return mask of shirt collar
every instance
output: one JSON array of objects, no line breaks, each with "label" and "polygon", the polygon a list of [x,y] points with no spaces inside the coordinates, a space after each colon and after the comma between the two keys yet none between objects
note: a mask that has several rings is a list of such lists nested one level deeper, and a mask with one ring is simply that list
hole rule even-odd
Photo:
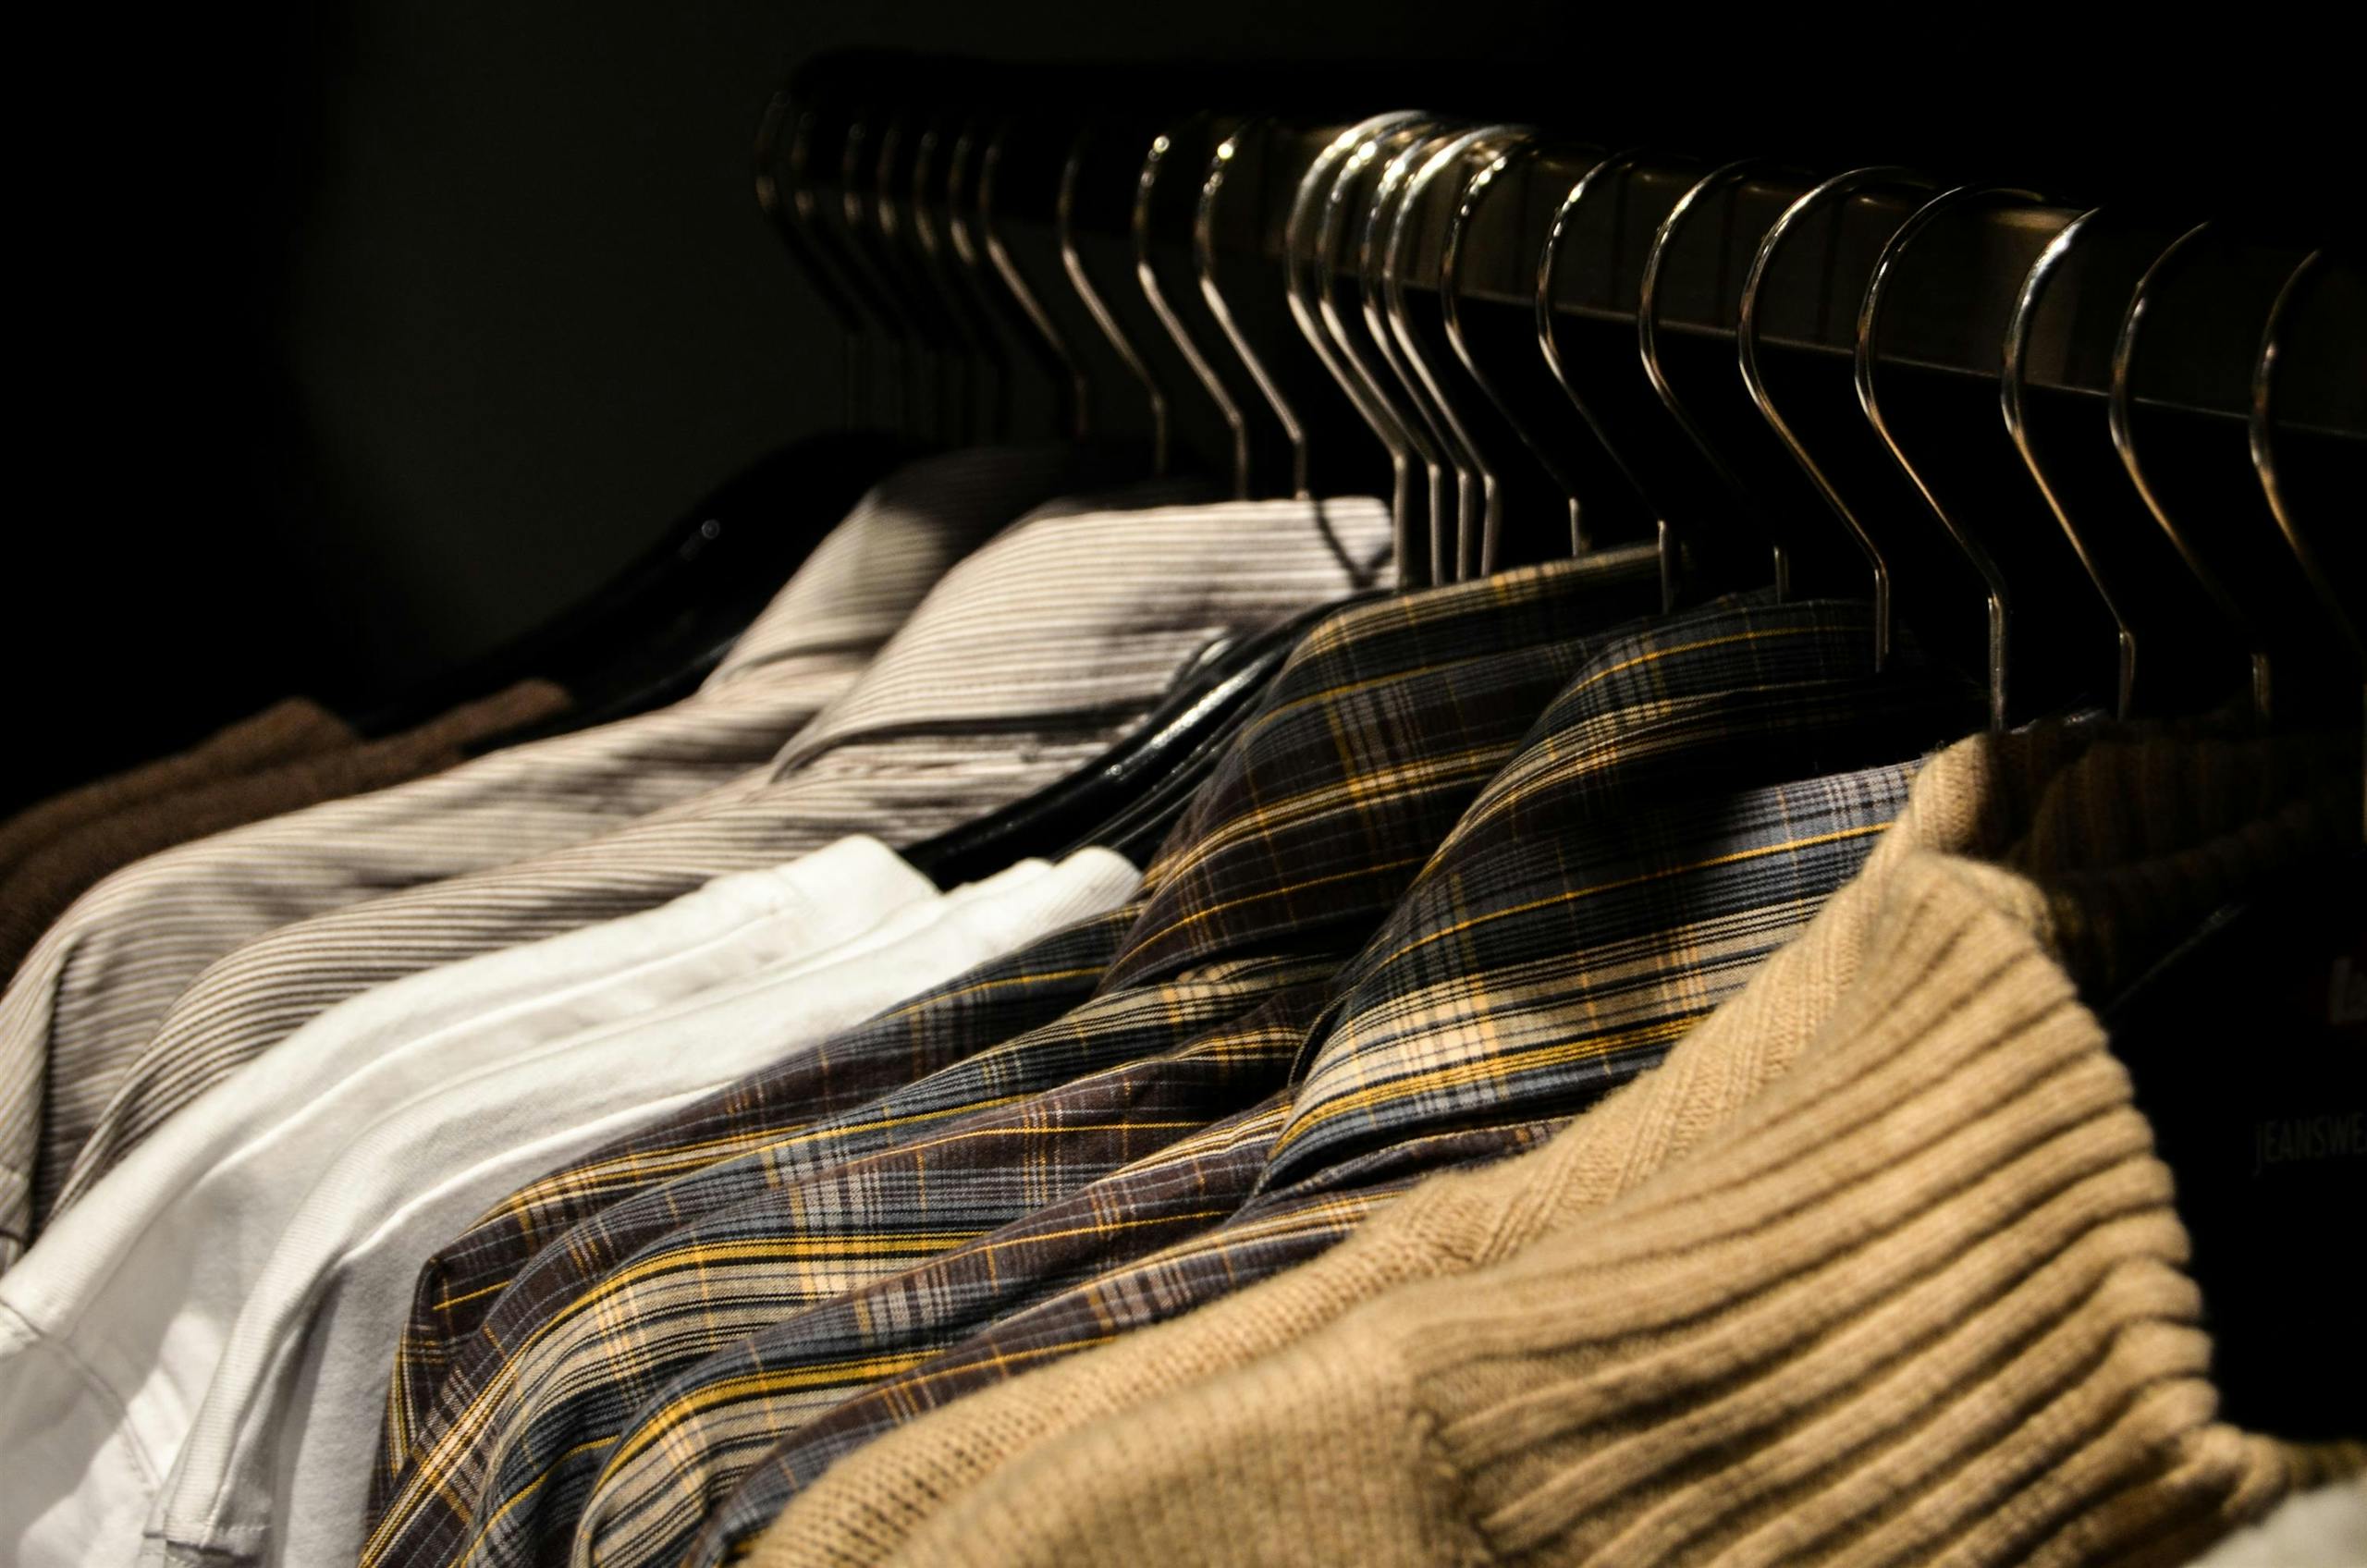
[{"label": "shirt collar", "polygon": [[1362,589],[1383,569],[1392,535],[1388,510],[1375,499],[1284,500],[1041,513],[997,535],[946,575],[850,688],[789,742],[773,766],[779,778],[852,739],[962,726],[1089,727],[1139,707],[1145,692],[1161,691],[1212,642]]},{"label": "shirt collar", "polygon": [[904,464],[872,486],[816,547],[790,581],[740,637],[701,690],[725,689],[768,665],[816,653],[876,647],[893,633],[951,566],[1020,514],[1108,472],[1108,458],[1066,443],[1024,447],[982,447],[946,452]]},{"label": "shirt collar", "polygon": [[[1854,603],[1775,604],[1758,597],[1727,601],[1606,642],[1574,677],[1443,843],[1369,944],[1342,972],[1331,1008],[1300,1051],[1297,1106],[1277,1145],[1274,1182],[1358,1147],[1478,1118],[1547,1114],[1588,1082],[1631,1072],[1747,976],[1753,962],[1849,875],[1903,802],[1911,759],[1979,723],[1966,688],[1903,649],[1880,677],[1871,669],[1871,612]],[[1572,973],[1572,953],[1600,954],[1600,974]]]},{"label": "shirt collar", "polygon": [[1353,945],[1394,901],[1442,833],[1583,655],[1584,640],[1657,606],[1656,559],[1646,549],[1530,569],[1361,604],[1327,619],[1300,643],[1209,780],[1196,794],[1148,873],[1146,912],[1105,980],[1105,989],[1146,984],[1220,958],[1303,943],[1322,929]]}]

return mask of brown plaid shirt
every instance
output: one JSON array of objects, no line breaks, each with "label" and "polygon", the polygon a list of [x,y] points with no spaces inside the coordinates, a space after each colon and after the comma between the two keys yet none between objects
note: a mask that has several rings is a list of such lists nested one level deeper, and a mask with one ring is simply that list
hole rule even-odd
[{"label": "brown plaid shirt", "polygon": [[1912,762],[1885,761],[1978,721],[1952,684],[1913,669],[1876,681],[1866,668],[1869,621],[1854,606],[1735,606],[1615,641],[1575,680],[1362,952],[1324,987],[1331,999],[1302,1033],[1296,1085],[1000,1231],[754,1333],[680,1377],[644,1407],[608,1461],[577,1531],[596,1562],[712,1562],[746,1547],[802,1485],[851,1446],[962,1392],[1184,1310],[1312,1256],[1429,1170],[1515,1154],[1652,1062],[1847,879],[1903,802]]},{"label": "brown plaid shirt", "polygon": [[[600,1174],[540,1183],[532,1224],[500,1213],[440,1258],[422,1317],[437,1325],[403,1351],[444,1374],[431,1410],[408,1369],[398,1371],[387,1467],[404,1472],[364,1555],[386,1562],[532,1554],[583,1498],[602,1453],[583,1444],[515,1507],[505,1480],[521,1455],[509,1436],[619,1430],[641,1401],[682,1366],[787,1313],[999,1228],[1222,1116],[1257,1075],[1286,1068],[1305,1023],[1290,1008],[1361,943],[1588,650],[1567,635],[1650,606],[1648,557],[1522,572],[1347,611],[1312,634],[1160,858],[1138,919],[1090,1002],[1054,1023],[1003,1043],[924,1004],[901,1010],[904,1040],[927,1036],[951,1063],[853,1111],[816,1118],[813,1087],[874,1060],[856,1032],[589,1162]],[[561,1366],[594,1368],[598,1398],[544,1408]],[[687,1285],[724,1312],[695,1329],[660,1299]],[[695,1283],[724,1263],[749,1269],[750,1292],[712,1294]],[[1128,1064],[1172,1058],[1173,1067],[1128,1078]]]}]

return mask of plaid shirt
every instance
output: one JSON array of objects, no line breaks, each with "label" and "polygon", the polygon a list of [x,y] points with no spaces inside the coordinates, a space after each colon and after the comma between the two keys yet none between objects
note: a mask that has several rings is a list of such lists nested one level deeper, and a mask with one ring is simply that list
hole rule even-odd
[{"label": "plaid shirt", "polygon": [[[1844,606],[1730,611],[1622,640],[1569,686],[1506,782],[1441,851],[1342,986],[1319,978],[1276,994],[1234,1025],[1042,1097],[1013,1114],[965,1123],[963,1150],[938,1153],[932,1184],[960,1188],[962,1198],[875,1208],[856,1235],[875,1233],[881,1213],[974,1221],[1016,1133],[1024,1169],[1053,1159],[1062,1176],[1098,1177],[1126,1156],[1108,1119],[1114,1103],[1156,1143],[1281,1085],[1294,1059],[1333,1064],[1318,1011],[1426,976],[1400,950],[1450,915],[1465,937],[1466,988],[1478,1013],[1539,1011],[1533,949],[1564,954],[1562,997],[1658,996],[1663,1044],[1683,1020],[1707,1011],[1748,966],[1741,940],[1709,941],[1737,907],[1770,911],[1756,928],[1762,954],[1848,875],[1902,800],[1907,769],[1737,794],[1751,780],[1902,748],[1903,718],[1956,710],[1925,682],[1866,679],[1864,618]],[[551,1431],[517,1446],[529,1462],[497,1476],[497,1496],[558,1499],[541,1541],[555,1545],[582,1485],[594,1484],[578,1542],[591,1561],[675,1560],[701,1518],[778,1434],[920,1354],[1190,1228],[1216,1225],[1243,1195],[1214,1182],[1269,1149],[1258,1184],[1279,1194],[1294,1182],[1272,1158],[1305,1118],[1312,1073],[1286,1116],[1220,1124],[1211,1148],[1190,1139],[965,1243],[935,1230],[880,1269],[877,1286],[768,1327],[758,1320],[809,1296],[749,1280],[744,1316],[704,1301],[698,1327],[725,1349],[671,1379],[638,1385],[639,1407],[593,1484],[533,1459],[599,1443],[605,1415],[575,1422],[537,1412]],[[1638,1054],[1604,1068],[1565,1043],[1541,1057],[1479,1058],[1478,1087],[1456,1104],[1424,1096],[1421,1071],[1380,1075],[1406,1084],[1391,1134],[1343,1154],[1367,1182],[1408,1181],[1423,1168],[1416,1142],[1433,1158],[1484,1158],[1486,1125],[1573,1109],[1649,1060]],[[758,1235],[786,1233],[778,1198],[752,1218]],[[1360,1034],[1348,1060],[1372,1066],[1390,1050]],[[835,1213],[818,1195],[849,1184],[838,1172],[796,1207]],[[749,1238],[722,1227],[697,1238],[709,1253]],[[794,1226],[799,1246],[834,1251],[810,1222]],[[1640,882],[1674,885],[1658,900],[1617,897]],[[1250,1214],[1251,1229],[1273,1239],[1271,1204]],[[1398,1046],[1426,1070],[1441,1046]],[[707,1296],[736,1293],[708,1272],[700,1281]],[[1452,1013],[1424,1033],[1453,1036]],[[1338,1207],[1296,1205],[1303,1220]],[[1597,1027],[1598,1043],[1616,1046],[1619,1031]],[[975,1171],[959,1155],[984,1149]]]},{"label": "plaid shirt", "polygon": [[[1515,1154],[1652,1061],[1849,877],[1903,801],[1912,766],[1895,764],[1754,790],[1753,780],[1868,761],[1976,721],[1946,685],[1916,672],[1876,682],[1863,673],[1868,622],[1848,606],[1725,610],[1608,647],[1541,721],[1530,742],[1464,820],[1379,935],[1331,986],[1332,1000],[1296,1054],[1310,1066],[1299,1086],[987,1237],[753,1335],[681,1377],[644,1407],[611,1458],[579,1525],[579,1557],[601,1562],[710,1562],[744,1549],[803,1483],[868,1437],[972,1389],[1181,1312],[1315,1255],[1427,1171]],[[769,1434],[790,1436],[756,1463]]]},{"label": "plaid shirt", "polygon": [[[533,1256],[476,1324],[410,1448],[405,1474],[364,1552],[372,1562],[532,1556],[554,1514],[572,1518],[603,1457],[599,1439],[543,1443],[562,1431],[616,1433],[670,1373],[757,1326],[1019,1218],[1254,1098],[1241,1083],[1286,1069],[1319,992],[1277,1020],[1250,1017],[1260,1002],[1319,982],[1367,937],[1586,652],[1568,633],[1650,606],[1650,558],[1638,557],[1534,570],[1346,611],[1309,637],[1162,855],[1141,916],[1091,1002],[1055,1023],[991,1048],[994,1036],[964,1033],[948,1051],[977,1053],[852,1114],[828,1119],[602,1209]],[[928,1222],[882,1232],[880,1218],[904,1219],[926,1194]],[[529,1469],[544,1475],[514,1505],[508,1478]],[[703,1327],[691,1297],[734,1305]],[[1110,1074],[1154,1058],[1167,1065],[1145,1078]],[[708,1288],[745,1266],[749,1292]],[[1230,1020],[1242,1027],[1189,1050],[1197,1036]],[[1054,1105],[1022,1097],[1067,1085]]]},{"label": "plaid shirt", "polygon": [[[838,1459],[878,1436],[965,1394],[1175,1316],[1313,1258],[1431,1170],[1477,1165],[1543,1144],[1564,1123],[1561,1119],[1433,1135],[1334,1169],[1317,1183],[1284,1194],[1253,1195],[1253,1188],[1289,1106],[1279,1097],[1255,1112],[1257,1136],[1228,1139],[1223,1166],[1202,1160],[1202,1207],[1227,1218],[1134,1261],[1101,1270],[935,1354],[916,1347],[877,1356],[877,1380],[828,1391],[838,1403],[811,1398],[796,1402],[796,1414],[815,1413],[804,1426],[781,1419],[782,1439],[717,1501],[711,1491],[697,1495],[698,1530],[681,1557],[685,1563],[712,1563],[743,1557],[793,1498]],[[1163,1160],[1119,1172],[1110,1184],[1136,1184]]]}]

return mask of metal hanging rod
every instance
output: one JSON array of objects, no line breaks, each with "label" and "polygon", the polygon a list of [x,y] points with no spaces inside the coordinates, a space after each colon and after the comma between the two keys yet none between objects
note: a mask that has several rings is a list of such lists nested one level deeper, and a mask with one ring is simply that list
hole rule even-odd
[{"label": "metal hanging rod", "polygon": [[[1884,362],[1995,385],[2017,285],[2082,208],[2000,202],[1969,208],[1946,246],[1927,245],[1927,274],[1898,292],[1885,333]],[[1548,147],[1497,176],[1502,187],[1461,240],[1457,287],[1461,300],[1533,310],[1539,250],[1564,195],[1603,154]],[[1735,185],[1716,238],[1687,250],[1657,312],[1662,337],[1735,342],[1737,300],[1759,239],[1820,177],[1808,172],[1771,172]],[[1561,317],[1633,328],[1637,280],[1653,226],[1707,165],[1646,156],[1622,174],[1622,196],[1599,204],[1609,230],[1557,273],[1551,304]],[[1848,268],[1789,267],[1783,300],[1760,335],[1762,349],[1848,361],[1859,297]],[[1343,127],[1322,124],[1277,133],[1262,172],[1245,183],[1258,193],[1231,204],[1214,238],[1220,251],[1278,263],[1294,176]],[[1825,227],[1793,242],[1800,252],[1871,257],[1929,193],[1870,189],[1834,207]],[[2181,369],[2209,361],[2165,348],[2141,404],[2239,423],[2250,413],[2246,387]],[[2029,386],[2104,403],[2110,366],[2085,361],[2062,337],[2032,343],[2029,352]],[[1445,217],[1436,214],[1410,249],[1404,280],[1415,289],[1437,290],[1445,240]],[[2367,419],[2352,419],[2356,398],[2296,398],[2302,408],[2349,407],[2333,424],[2296,419],[2293,431],[2367,443]],[[2287,270],[2306,247],[2260,246],[2229,263]],[[2163,224],[2164,244],[2185,224]],[[1354,272],[1353,257],[1336,263],[1344,278]],[[2225,330],[2226,323],[2198,323],[2198,331]],[[2124,300],[2098,304],[2116,312]]]}]

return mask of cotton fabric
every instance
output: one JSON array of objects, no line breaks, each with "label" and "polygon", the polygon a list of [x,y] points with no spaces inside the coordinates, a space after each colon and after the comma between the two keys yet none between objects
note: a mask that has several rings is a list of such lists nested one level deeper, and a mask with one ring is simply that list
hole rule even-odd
[{"label": "cotton fabric", "polygon": [[[148,1528],[144,1561],[215,1562],[228,1556],[300,1563],[350,1557],[358,1545],[386,1350],[403,1313],[404,1290],[427,1248],[521,1176],[689,1097],[925,986],[1059,925],[1107,910],[1133,890],[1138,873],[1113,853],[1088,849],[1053,866],[1022,866],[947,899],[910,906],[829,952],[470,1076],[382,1121],[314,1192],[247,1303]],[[423,1148],[453,1172],[414,1195],[377,1173]],[[521,1129],[571,1129],[525,1140]]]},{"label": "cotton fabric", "polygon": [[[0,1268],[20,1252],[35,1220],[61,1204],[70,1166],[174,1005],[211,964],[280,926],[290,935],[218,977],[164,1050],[167,1060],[217,1044],[229,1055],[277,1041],[317,1012],[372,986],[505,943],[497,927],[458,948],[395,925],[360,932],[345,925],[309,926],[306,917],[584,842],[660,812],[684,812],[762,767],[809,718],[845,690],[951,563],[1077,472],[1068,447],[976,449],[925,459],[881,482],[817,547],[692,698],[657,712],[482,756],[434,778],[277,818],[155,854],[93,887],[50,929],[0,1001]],[[499,901],[446,910],[442,925],[459,931],[498,919]],[[777,864],[827,839],[717,867],[716,874]],[[73,1184],[77,1194],[112,1162],[113,1145]],[[704,876],[670,888],[650,904],[692,889]],[[219,1075],[191,1059],[194,1084]],[[550,931],[525,929],[509,939],[530,941]],[[629,910],[594,909],[587,921]]]},{"label": "cotton fabric", "polygon": [[[369,1072],[342,1083],[333,1071],[340,1053],[309,1048],[345,1036],[334,1009],[313,1039],[294,1038],[253,1066],[258,1083],[230,1082],[191,1109],[191,1125],[143,1147],[0,1280],[0,1447],[43,1457],[0,1480],[6,1513],[34,1521],[31,1542],[134,1544],[154,1485],[177,1454],[190,1417],[218,1369],[225,1343],[301,1214],[325,1231],[325,1204],[359,1225],[385,1211],[372,1194],[410,1185],[438,1169],[422,1151],[449,1155],[468,1134],[403,1152],[365,1136],[398,1108],[440,1099],[475,1070],[497,1069],[568,1035],[568,1016],[584,998],[504,996],[496,971],[559,973],[630,942],[704,925],[738,936],[739,973],[771,957],[801,969],[902,910],[937,906],[936,890],[876,840],[838,844],[773,874],[754,874],[704,890],[616,934],[573,932],[550,943],[566,953],[499,953],[439,998],[431,973],[384,1003],[358,997],[348,1011],[378,1026],[364,1036],[374,1046],[399,1040],[405,1002],[432,998],[416,1020],[424,1032],[404,1072]],[[601,987],[631,1017],[632,998],[692,994],[715,967],[656,962],[636,986]],[[357,1144],[374,1147],[378,1163],[336,1183],[326,1178],[351,1164]],[[471,996],[509,1005],[484,1013],[466,1005]]]},{"label": "cotton fabric", "polygon": [[248,824],[439,773],[463,762],[477,748],[564,713],[570,704],[566,691],[549,681],[527,680],[454,708],[409,730],[383,739],[313,750],[219,778],[199,782],[64,829],[26,851],[0,887],[0,973],[13,974],[55,920],[95,883],[118,869],[171,847]]},{"label": "cotton fabric", "polygon": [[773,864],[857,831],[905,845],[983,815],[1050,782],[1109,746],[1209,643],[1365,587],[1386,553],[1387,519],[1377,501],[1292,502],[1045,515],[1005,532],[950,572],[869,665],[764,770],[703,802],[568,849],[321,915],[251,943],[215,967],[179,1000],[154,1037],[123,1071],[63,1186],[70,1199],[179,1106],[337,999],[417,970],[654,906],[720,875]]}]

